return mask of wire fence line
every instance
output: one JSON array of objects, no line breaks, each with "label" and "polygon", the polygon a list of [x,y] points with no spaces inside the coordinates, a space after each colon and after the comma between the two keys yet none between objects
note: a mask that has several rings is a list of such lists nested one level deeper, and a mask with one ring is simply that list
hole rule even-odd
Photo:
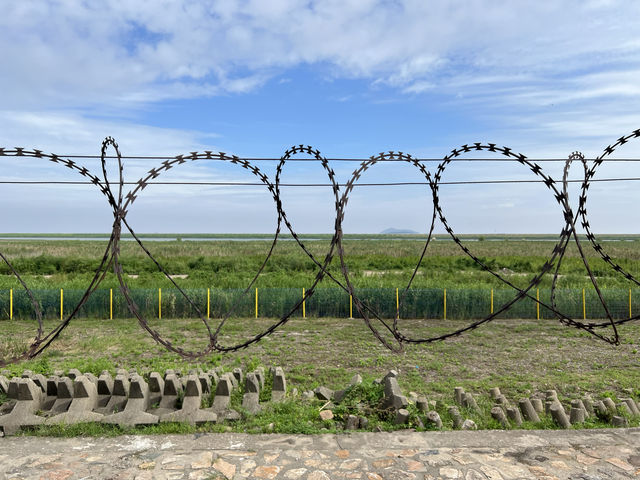
[{"label": "wire fence line", "polygon": [[[248,292],[243,289],[218,289],[197,288],[184,290],[209,318],[221,318],[235,305],[235,316],[249,318],[279,318],[290,310],[300,299],[304,300],[293,316],[299,317],[361,318],[359,312],[353,308],[353,298],[341,289],[331,288],[318,288],[313,297],[305,298],[304,288],[260,288]],[[402,319],[430,319],[473,320],[483,318],[513,298],[515,292],[506,289],[442,288],[411,289],[406,291],[390,288],[365,288],[356,290],[357,297],[368,306],[388,318],[396,316]],[[130,290],[143,315],[148,318],[172,319],[198,317],[193,308],[176,289],[147,289]],[[602,319],[606,313],[594,289],[574,289],[556,290],[556,306],[568,316],[584,319]],[[118,289],[97,289],[76,313],[76,318],[127,318],[131,316],[126,300]],[[76,289],[44,289],[32,291],[46,319],[58,319],[82,298],[84,291]],[[0,320],[26,320],[36,318],[32,304],[25,290],[0,290]],[[640,307],[640,289],[602,289],[612,315],[616,319],[630,318]],[[556,319],[552,310],[540,306],[534,299],[524,298],[497,317],[508,319]],[[551,289],[537,289],[535,293],[542,303],[551,303]]]},{"label": "wire fence line", "polygon": [[[93,172],[75,160],[35,149],[15,148],[0,148],[0,157],[31,158],[51,162],[74,172],[97,187],[113,211],[112,235],[93,278],[68,315],[64,315],[64,292],[60,291],[60,323],[46,334],[43,325],[43,313],[36,296],[2,252],[0,256],[22,286],[32,306],[38,325],[36,336],[28,349],[16,357],[0,360],[0,364],[35,357],[50,345],[96,294],[107,271],[113,268],[129,310],[142,326],[159,344],[186,358],[198,358],[213,352],[237,351],[261,340],[283,325],[302,309],[304,316],[307,304],[327,285],[337,287],[350,297],[350,302],[371,332],[386,347],[397,352],[407,343],[420,344],[440,341],[468,332],[504,315],[522,316],[517,310],[528,302],[534,302],[537,311],[551,313],[564,325],[580,329],[608,343],[620,344],[618,326],[640,318],[631,311],[618,319],[613,301],[599,285],[579,238],[576,225],[580,225],[586,234],[585,246],[591,246],[607,265],[635,285],[640,286],[640,280],[615,261],[592,232],[587,213],[587,194],[598,169],[620,147],[640,137],[640,128],[608,145],[601,155],[591,161],[579,152],[573,152],[564,161],[562,179],[554,178],[538,163],[508,147],[490,143],[465,144],[452,150],[430,170],[424,161],[403,152],[383,152],[361,161],[345,184],[339,184],[328,159],[312,146],[298,145],[289,148],[278,161],[275,178],[271,178],[252,161],[222,152],[194,152],[165,158],[129,188],[124,178],[123,157],[115,140],[108,136],[102,144],[100,157],[101,171]],[[249,339],[233,345],[224,344],[218,334],[232,315],[237,315],[243,299],[238,299],[213,328],[209,325],[210,311],[204,316],[200,301],[178,285],[135,233],[127,217],[136,200],[159,176],[186,163],[214,160],[237,166],[254,175],[255,181],[269,190],[277,209],[278,219],[271,250],[247,287],[251,291],[270,258],[280,233],[289,231],[298,245],[317,267],[316,277],[303,294],[269,326]],[[516,285],[469,249],[464,239],[454,232],[443,212],[440,189],[444,184],[443,177],[450,163],[481,155],[492,156],[527,167],[532,179],[519,182],[541,181],[554,197],[565,222],[552,252],[540,269],[525,287]],[[425,245],[401,301],[396,291],[396,315],[367,297],[367,292],[355,290],[346,264],[342,225],[350,196],[366,172],[380,162],[396,162],[415,167],[432,193],[432,221]],[[456,327],[446,333],[420,338],[403,333],[398,327],[400,304],[407,305],[413,281],[432,239],[436,220],[440,222],[455,244],[483,270],[488,272],[511,289],[509,297],[496,307],[493,292],[490,311],[460,327]],[[127,286],[120,261],[120,241],[123,230],[129,232],[147,256],[172,284],[179,296],[203,322],[207,329],[209,343],[203,350],[186,351],[150,325],[141,307],[143,300]],[[286,214],[281,191],[281,175],[288,161],[301,157],[320,163],[333,192],[332,203],[335,207],[335,230],[324,257],[315,256],[296,233]],[[586,292],[582,293],[583,315],[573,315],[560,307],[561,298],[557,282],[561,264],[570,242],[575,244],[604,314],[597,318],[605,321],[586,321]],[[577,210],[572,207],[569,189],[571,164],[578,166],[582,175]],[[540,298],[539,285],[548,274],[553,278],[547,303]],[[107,174],[107,154],[117,161],[116,176]],[[328,269],[334,257],[340,263],[342,277],[336,276]],[[443,318],[447,318],[447,292],[443,290]],[[255,314],[259,314],[260,300],[256,289],[254,302]],[[158,290],[158,314],[160,318],[163,302]],[[453,307],[450,291],[449,296],[449,317]]]}]

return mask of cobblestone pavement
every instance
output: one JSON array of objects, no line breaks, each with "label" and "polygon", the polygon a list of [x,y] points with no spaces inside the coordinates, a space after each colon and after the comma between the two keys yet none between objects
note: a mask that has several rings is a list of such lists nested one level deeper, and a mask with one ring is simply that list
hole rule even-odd
[{"label": "cobblestone pavement", "polygon": [[10,479],[38,479],[53,480],[97,478],[108,479],[240,479],[246,478],[308,480],[339,479],[462,479],[466,480],[533,479],[570,479],[583,480],[640,478],[640,429],[610,429],[604,430],[543,431],[486,431],[363,433],[336,435],[265,435],[223,434],[148,436],[125,436],[113,438],[70,438],[0,437],[0,477]]}]

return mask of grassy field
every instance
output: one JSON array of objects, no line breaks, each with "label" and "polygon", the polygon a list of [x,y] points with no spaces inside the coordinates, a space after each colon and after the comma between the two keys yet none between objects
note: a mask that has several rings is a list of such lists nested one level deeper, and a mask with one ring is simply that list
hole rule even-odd
[{"label": "grassy field", "polygon": [[[360,373],[370,387],[362,395],[380,394],[370,382],[394,368],[400,372],[399,382],[406,393],[413,391],[441,401],[438,407],[444,420],[456,385],[483,398],[485,413],[472,418],[483,428],[498,428],[487,413],[491,405],[486,392],[496,385],[512,400],[554,387],[565,402],[588,392],[596,398],[629,396],[627,389],[636,389],[640,382],[640,324],[629,324],[619,328],[623,344],[615,348],[578,330],[563,327],[554,320],[500,319],[462,336],[430,345],[407,345],[401,354],[385,350],[359,319],[329,317],[301,319],[297,314],[288,324],[260,342],[239,352],[213,355],[190,364],[156,344],[131,318],[100,319],[90,318],[75,319],[46,352],[35,360],[8,366],[12,375],[27,369],[48,374],[57,369],[77,368],[99,374],[102,370],[135,369],[142,373],[174,367],[186,372],[191,368],[221,366],[227,370],[240,366],[250,371],[257,366],[283,366],[291,388],[301,391],[324,385],[336,390],[345,387],[353,374]],[[251,236],[239,240],[200,238],[195,240],[150,241],[146,244],[183,288],[244,289],[259,267],[270,244],[266,237]],[[31,288],[52,292],[54,305],[60,288],[71,290],[85,288],[102,255],[107,240],[51,240],[43,239],[0,239],[0,251],[7,256]],[[346,238],[344,243],[348,268],[355,288],[401,288],[409,278],[423,246],[421,238],[412,236]],[[431,245],[412,287],[450,290],[450,314],[456,311],[455,291],[500,289],[502,284],[463,255],[454,243],[439,236]],[[466,239],[475,253],[515,284],[526,285],[551,253],[553,237],[474,236]],[[311,284],[317,269],[290,239],[277,244],[274,255],[255,285],[260,288],[301,288]],[[238,431],[269,431],[296,432],[332,431],[338,424],[326,425],[317,420],[318,405],[303,406],[290,401],[231,427]],[[172,287],[134,242],[126,241],[121,244],[123,266],[131,289],[149,289],[152,304],[158,289]],[[203,324],[190,318],[151,319],[152,323],[175,344],[196,349],[205,346]],[[5,358],[24,349],[35,333],[34,321],[1,319],[0,354]],[[604,243],[607,252],[631,273],[640,272],[640,238],[609,237]],[[229,345],[263,331],[275,319],[232,318],[223,330],[222,343]],[[562,265],[559,288],[592,288],[574,246],[570,248]],[[401,320],[401,331],[415,337],[446,333],[465,324],[459,320]],[[602,287],[625,294],[632,285],[602,262],[592,249],[585,249]],[[329,236],[309,235],[305,244],[320,260],[327,251]],[[74,427],[59,432],[43,429],[40,433],[71,435],[78,433],[115,434],[123,431],[84,426],[79,430]],[[4,264],[0,268],[0,290],[22,289]],[[100,288],[118,288],[117,279],[110,273]],[[159,432],[194,430],[187,427],[164,427]],[[339,261],[335,259],[330,270],[340,277]],[[382,416],[378,427],[393,428]],[[552,279],[545,277],[540,289],[548,288]],[[323,281],[321,288],[335,287],[330,280]],[[313,296],[307,308],[314,316]],[[526,428],[552,427],[549,423]],[[47,319],[46,328],[55,324]],[[605,426],[596,422],[591,427]]]},{"label": "grassy field", "polygon": [[[511,401],[553,388],[565,403],[588,392],[595,398],[628,396],[631,388],[637,397],[640,380],[640,325],[630,325],[620,328],[625,342],[616,348],[577,330],[564,327],[553,321],[519,321],[497,320],[461,337],[429,345],[407,345],[403,353],[393,353],[381,346],[359,320],[323,319],[295,319],[259,343],[241,351],[221,355],[215,354],[196,362],[187,362],[159,347],[134,321],[122,319],[110,321],[76,320],[46,352],[35,360],[9,366],[10,374],[17,375],[27,368],[47,375],[58,369],[77,368],[97,374],[106,369],[114,373],[116,368],[135,369],[142,374],[172,368],[186,372],[191,368],[221,366],[227,371],[239,366],[249,371],[259,366],[282,366],[287,376],[289,390],[297,388],[300,392],[323,385],[335,390],[346,387],[352,375],[359,373],[364,377],[362,396],[381,394],[371,382],[393,368],[400,372],[399,382],[406,395],[412,391],[439,402],[437,408],[447,423],[446,405],[452,404],[453,388],[459,386],[477,395],[483,411],[479,413],[465,412],[482,428],[500,428],[488,415],[491,405],[488,394],[491,387],[497,386]],[[274,421],[278,432],[310,432],[339,430],[339,423],[329,425],[317,420],[320,403],[305,404],[290,402],[285,405],[270,407],[259,417],[247,417],[231,428],[237,431],[271,431]],[[177,345],[194,348],[203,347],[203,326],[196,320],[172,320],[153,324]],[[33,333],[33,323],[1,321],[0,350],[19,350]],[[223,331],[222,343],[231,344],[267,327],[270,319],[234,319]],[[401,321],[403,331],[417,336],[449,331],[462,325],[458,321]],[[86,426],[61,429],[42,429],[37,433],[62,435],[123,433],[120,428]],[[158,433],[193,431],[190,426],[170,426],[159,429]],[[382,429],[397,428],[383,417],[376,417]],[[524,427],[527,428],[553,428],[550,422]],[[220,431],[227,426],[209,426],[207,431]],[[302,427],[291,418],[308,419]],[[603,427],[607,424],[595,422],[586,427]],[[637,418],[631,418],[632,425],[640,424]]]},{"label": "grassy field", "polygon": [[[189,288],[243,288],[247,285],[262,263],[270,245],[266,240],[148,241],[146,245],[182,287]],[[104,252],[107,240],[24,240],[0,239],[0,252],[7,256],[31,288],[46,289],[80,289],[87,285]],[[389,287],[394,288],[406,285],[421,253],[423,241],[420,236],[399,236],[384,238],[376,235],[347,237],[344,242],[346,262],[354,285],[359,288]],[[468,245],[483,261],[516,285],[523,286],[538,272],[551,253],[554,237],[540,236],[523,237],[515,236],[469,236]],[[503,284],[472,261],[451,241],[440,235],[431,245],[412,286],[416,288],[500,288]],[[300,288],[310,285],[318,269],[293,241],[284,239],[276,245],[274,253],[255,286],[263,288]],[[157,269],[135,242],[123,241],[121,259],[129,286],[133,288],[150,288],[169,287],[170,283]],[[640,272],[640,238],[608,236],[604,242],[605,249],[620,265],[631,273]],[[587,288],[591,286],[575,246],[570,246],[562,265],[559,288]],[[586,246],[585,250],[601,286],[605,288],[630,288],[631,284],[602,261],[590,246]],[[309,249],[321,261],[328,249],[328,236],[315,235],[305,242]],[[0,267],[0,290],[20,287],[4,262]],[[117,279],[110,272],[103,283],[102,288],[117,288]],[[330,266],[330,271],[340,278],[340,266],[337,257]],[[540,288],[549,288],[552,278],[548,276],[541,283]],[[328,288],[334,285],[326,279],[321,286]]]},{"label": "grassy field", "polygon": [[[103,369],[134,368],[141,372],[171,368],[187,369],[198,366],[205,368],[221,365],[228,369],[239,366],[251,369],[258,365],[284,367],[294,385],[301,389],[311,389],[321,384],[337,389],[355,373],[374,378],[393,368],[401,372],[400,383],[408,390],[420,391],[428,395],[449,395],[456,385],[471,391],[482,392],[497,385],[507,394],[515,396],[556,387],[564,396],[583,391],[621,393],[624,388],[637,388],[640,378],[638,346],[640,342],[640,325],[621,326],[622,345],[613,347],[579,330],[562,326],[553,320],[535,321],[497,320],[462,336],[428,345],[407,345],[404,352],[396,354],[383,348],[360,320],[320,318],[316,319],[294,319],[262,341],[238,352],[212,355],[196,363],[188,363],[158,345],[131,319],[97,320],[79,320],[72,323],[42,356],[33,361],[10,366],[9,370],[16,375],[26,368],[45,373],[74,367],[99,374]],[[177,345],[195,349],[206,345],[204,328],[199,320],[156,320],[151,324]],[[222,344],[231,345],[265,329],[274,319],[231,319],[222,332]],[[33,322],[2,321],[1,351],[17,351],[35,334]],[[443,333],[465,325],[459,321],[402,320],[400,326],[402,331],[413,336]]]}]

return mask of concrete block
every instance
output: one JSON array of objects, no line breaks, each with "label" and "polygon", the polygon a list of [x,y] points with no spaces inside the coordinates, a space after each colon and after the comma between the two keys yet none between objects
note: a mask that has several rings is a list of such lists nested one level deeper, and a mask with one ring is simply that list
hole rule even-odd
[{"label": "concrete block", "polygon": [[40,374],[35,374],[30,377],[34,382],[42,391],[46,393],[47,387],[47,379],[44,375]]},{"label": "concrete block", "polygon": [[540,414],[545,412],[544,405],[541,398],[534,397],[530,399],[530,400],[533,407],[536,412],[536,413]]},{"label": "concrete block", "polygon": [[239,384],[237,379],[236,376],[231,373],[227,373],[224,375],[226,375],[231,383],[233,388],[235,389],[239,387]]},{"label": "concrete block", "polygon": [[259,393],[261,388],[259,379],[255,373],[247,373],[245,380],[245,393]]},{"label": "concrete block", "polygon": [[52,376],[47,379],[45,394],[45,398],[43,402],[42,409],[43,411],[47,411],[51,409],[57,399],[58,395],[57,388],[57,384],[60,377]]},{"label": "concrete block", "polygon": [[524,419],[531,422],[536,423],[540,422],[540,419],[536,411],[531,402],[528,398],[523,398],[518,401],[522,415]]},{"label": "concrete block", "polygon": [[238,385],[240,385],[243,383],[244,377],[243,372],[241,368],[234,368],[232,371],[233,376],[236,378]]},{"label": "concrete block", "polygon": [[57,393],[57,398],[48,410],[47,414],[51,416],[66,412],[71,404],[73,399],[74,386],[72,380],[68,377],[62,377],[58,379],[56,387]]},{"label": "concrete block", "polygon": [[162,393],[164,389],[164,380],[162,376],[157,372],[151,372],[149,376],[149,391],[150,393],[149,404],[153,406],[154,405],[159,404],[162,398]]},{"label": "concrete block", "polygon": [[138,375],[133,375],[131,379],[129,394],[129,398],[123,411],[106,416],[102,420],[103,423],[117,424],[123,426],[131,426],[155,424],[159,422],[159,416],[145,412],[149,406],[149,396],[150,394],[148,385],[144,379]]},{"label": "concrete block", "polygon": [[507,416],[512,423],[519,427],[522,425],[522,417],[520,411],[520,410],[515,407],[507,407],[506,412]]},{"label": "concrete block", "polygon": [[429,425],[434,426],[439,429],[443,428],[442,427],[442,421],[439,415],[436,411],[429,411],[426,416],[426,421]]},{"label": "concrete block", "polygon": [[4,415],[0,416],[0,427],[6,436],[13,435],[22,427],[29,427],[39,425],[45,422],[45,418],[35,414],[41,407],[44,395],[41,389],[29,378],[16,379],[17,391],[17,397],[15,405],[10,412]]},{"label": "concrete block", "polygon": [[201,382],[199,376],[193,375],[188,375],[183,402],[181,409],[176,411],[164,414],[160,418],[160,422],[185,422],[194,425],[201,425],[208,422],[216,423],[217,419],[217,414],[209,410],[201,410],[202,392]]},{"label": "concrete block", "polygon": [[263,367],[259,367],[254,370],[254,372],[260,383],[260,388],[264,390],[265,381],[266,377],[265,375],[265,371]]},{"label": "concrete block", "polygon": [[602,401],[605,406],[612,414],[616,414],[617,412],[616,406],[612,399],[609,397],[605,397]]},{"label": "concrete block", "polygon": [[73,368],[71,369],[70,369],[67,376],[73,380],[77,377],[83,374],[78,370],[79,369]]},{"label": "concrete block", "polygon": [[276,367],[273,373],[272,396],[272,402],[279,402],[284,400],[286,396],[287,387],[286,380],[283,369],[280,367]]},{"label": "concrete block", "polygon": [[0,375],[0,394],[7,394],[8,390],[9,381],[8,380],[4,375]]},{"label": "concrete block", "polygon": [[572,425],[583,423],[585,419],[585,413],[583,409],[579,406],[572,406],[570,412],[570,416],[569,420]]},{"label": "concrete block", "polygon": [[259,393],[255,392],[248,392],[243,395],[242,407],[247,411],[252,414],[256,414],[260,412],[262,408],[259,402]]},{"label": "concrete block", "polygon": [[392,408],[396,409],[405,408],[408,406],[408,401],[404,395],[403,395],[395,376],[387,374],[384,378],[384,396],[382,400],[382,408]]},{"label": "concrete block", "polygon": [[100,377],[98,378],[97,387],[98,398],[97,407],[102,408],[106,407],[112,395],[114,388],[114,380],[111,376],[110,373],[105,371],[106,372],[101,373]]},{"label": "concrete block", "polygon": [[127,403],[130,389],[130,381],[127,374],[118,373],[115,377],[111,396],[106,406],[104,407],[99,407],[94,411],[107,415],[122,411]]},{"label": "concrete block", "polygon": [[159,407],[150,412],[159,416],[175,411],[178,398],[178,395],[182,393],[183,389],[181,382],[175,373],[168,373],[164,380],[164,385],[163,394],[159,404]]},{"label": "concrete block", "polygon": [[334,397],[334,391],[328,388],[323,386],[318,386],[314,391],[316,398],[317,398],[322,401],[331,401]]},{"label": "concrete block", "polygon": [[499,406],[494,406],[491,410],[491,414],[492,418],[493,418],[500,423],[503,429],[509,429],[510,425],[508,420],[503,409]]},{"label": "concrete block", "polygon": [[463,407],[471,409],[475,411],[479,411],[479,408],[476,401],[474,396],[470,392],[466,392],[464,395],[463,402]]},{"label": "concrete block", "polygon": [[[463,420],[457,407],[455,406],[451,406],[447,409],[449,414],[452,418],[453,422],[453,428],[456,429],[460,429],[462,425],[463,421]],[[462,398],[462,395],[459,397]]]},{"label": "concrete block", "polygon": [[469,419],[465,419],[462,424],[461,429],[464,430],[477,430],[477,426],[475,422],[473,420]]},{"label": "concrete block", "polygon": [[556,401],[551,405],[550,410],[551,415],[554,420],[561,428],[566,429],[571,428],[571,423],[565,412],[563,407],[560,403]]},{"label": "concrete block", "polygon": [[67,411],[50,417],[46,420],[45,424],[71,424],[85,422],[98,422],[102,420],[102,415],[92,411],[96,408],[98,400],[97,387],[90,379],[83,375],[76,376],[73,386],[73,398]]},{"label": "concrete block", "polygon": [[[345,430],[357,430],[359,426],[359,418],[355,415],[348,415],[346,419],[345,426]],[[403,420],[401,423],[405,423]]]},{"label": "concrete block", "polygon": [[230,395],[233,388],[229,375],[225,374],[220,378],[218,383],[216,387],[216,391],[213,403],[211,409],[214,413],[221,414],[229,407],[230,401]]},{"label": "concrete block", "polygon": [[207,374],[211,380],[212,384],[215,385],[217,384],[219,380],[219,376],[216,370],[214,369],[210,369],[207,373]]}]

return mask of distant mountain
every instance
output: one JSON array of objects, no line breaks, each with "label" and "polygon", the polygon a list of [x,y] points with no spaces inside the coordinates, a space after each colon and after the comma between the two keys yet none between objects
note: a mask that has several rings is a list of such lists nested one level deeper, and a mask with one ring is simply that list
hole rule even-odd
[{"label": "distant mountain", "polygon": [[419,232],[413,230],[407,229],[388,228],[379,233],[384,234],[418,234]]}]

